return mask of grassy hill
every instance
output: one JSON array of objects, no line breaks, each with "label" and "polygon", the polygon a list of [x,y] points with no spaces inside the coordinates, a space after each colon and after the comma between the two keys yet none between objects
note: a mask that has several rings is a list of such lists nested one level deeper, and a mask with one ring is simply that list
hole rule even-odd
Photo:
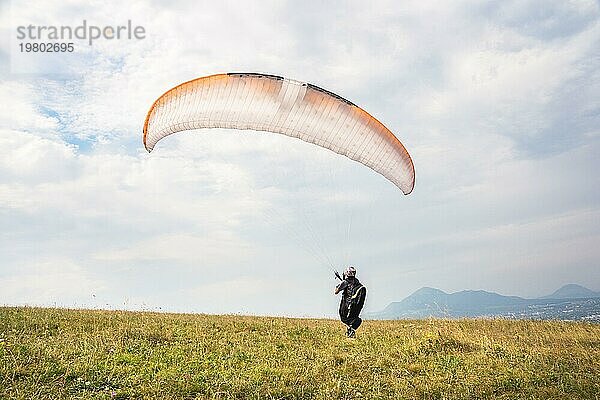
[{"label": "grassy hill", "polygon": [[24,308],[0,308],[0,399],[21,399],[87,398],[94,399],[154,398],[167,399],[387,399],[391,398],[424,399],[496,398],[513,399],[598,399],[600,391],[600,325],[580,323],[486,320],[365,321],[356,340],[346,339],[338,321],[257,317],[219,316]]}]

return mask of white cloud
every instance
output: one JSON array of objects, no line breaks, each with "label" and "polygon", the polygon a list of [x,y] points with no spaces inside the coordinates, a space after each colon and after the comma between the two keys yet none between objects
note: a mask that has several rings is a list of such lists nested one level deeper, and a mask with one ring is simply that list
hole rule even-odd
[{"label": "white cloud", "polygon": [[95,293],[104,289],[103,282],[91,277],[84,267],[68,259],[46,259],[26,265],[19,266],[17,271],[8,276],[0,273],[0,304],[9,304],[38,305],[51,306],[55,305],[64,306],[71,306],[90,300]]},{"label": "white cloud", "polygon": [[[61,280],[84,289],[67,297],[73,299],[93,288],[86,279],[91,270],[105,278],[132,270],[138,286],[104,291],[107,301],[118,305],[126,295],[132,304],[177,304],[176,295],[144,293],[144,287],[153,285],[149,270],[167,264],[188,279],[170,282],[163,291],[183,292],[200,301],[229,289],[227,306],[210,308],[219,312],[236,311],[240,303],[254,312],[302,313],[295,303],[281,295],[291,287],[270,281],[263,276],[302,266],[318,275],[308,255],[301,255],[289,231],[304,237],[313,251],[321,245],[341,254],[349,249],[374,289],[370,292],[375,305],[398,299],[420,285],[445,285],[446,290],[471,285],[509,292],[515,287],[528,291],[500,273],[532,276],[543,271],[545,285],[555,285],[568,269],[575,278],[584,279],[598,255],[592,245],[597,238],[598,194],[597,170],[598,62],[595,52],[599,32],[598,7],[594,2],[538,4],[508,2],[498,6],[471,3],[385,2],[365,8],[363,4],[271,3],[242,8],[235,2],[210,3],[180,2],[171,6],[143,1],[82,4],[70,2],[16,8],[18,18],[38,23],[119,23],[130,18],[146,27],[147,39],[128,42],[98,42],[75,58],[71,67],[82,72],[69,76],[5,75],[0,81],[0,220],[7,229],[0,240],[10,265],[30,263],[29,276],[38,275],[59,287]],[[150,156],[142,150],[140,134],[146,112],[156,97],[179,82],[211,73],[243,70],[274,73],[314,83],[334,91],[365,107],[398,133],[415,159],[418,183],[412,196],[402,197],[384,179],[350,161],[274,135],[222,131],[185,133],[165,139]],[[24,285],[16,273],[2,278],[14,288],[6,297],[8,302],[25,298],[35,287]],[[326,296],[317,295],[307,304],[307,312],[322,315],[330,305]],[[259,276],[232,278],[223,266],[255,269]],[[0,29],[13,34],[15,21],[3,14]],[[355,230],[345,239],[348,214]],[[48,289],[39,301],[61,296]],[[53,267],[40,267],[40,259],[31,256],[33,251]],[[9,43],[2,42],[3,54],[10,54]],[[189,286],[196,278],[203,281],[199,288]],[[308,214],[315,224],[304,230]],[[342,216],[330,210],[335,203]]]},{"label": "white cloud", "polygon": [[37,92],[32,84],[12,81],[0,81],[0,97],[3,101],[0,110],[0,128],[19,130],[36,131],[37,133],[51,131],[58,128],[58,122],[57,118],[43,115],[38,106],[41,95]]},{"label": "white cloud", "polygon": [[105,250],[97,253],[94,257],[102,261],[146,261],[150,260],[163,262],[174,261],[188,263],[192,262],[203,269],[218,267],[224,260],[235,263],[242,263],[253,254],[249,244],[234,235],[232,231],[211,231],[209,236],[201,237],[182,233],[158,236],[127,247],[114,250]]},{"label": "white cloud", "polygon": [[0,170],[1,182],[13,181],[30,183],[41,182],[61,181],[73,176],[76,165],[76,147],[57,140],[52,140],[32,134],[19,131],[0,129]]}]

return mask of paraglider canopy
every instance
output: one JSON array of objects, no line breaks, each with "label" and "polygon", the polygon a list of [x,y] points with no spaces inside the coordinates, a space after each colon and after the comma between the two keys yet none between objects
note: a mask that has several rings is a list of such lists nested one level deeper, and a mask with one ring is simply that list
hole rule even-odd
[{"label": "paraglider canopy", "polygon": [[382,175],[407,194],[413,191],[415,180],[414,165],[408,152],[395,135],[380,122],[361,108],[340,96],[314,85],[273,75],[250,73],[227,73],[198,78],[181,84],[167,91],[154,102],[147,115],[143,131],[143,142],[149,153],[162,138],[180,131],[205,128],[223,128],[272,132],[300,139],[343,155],[368,167]]}]

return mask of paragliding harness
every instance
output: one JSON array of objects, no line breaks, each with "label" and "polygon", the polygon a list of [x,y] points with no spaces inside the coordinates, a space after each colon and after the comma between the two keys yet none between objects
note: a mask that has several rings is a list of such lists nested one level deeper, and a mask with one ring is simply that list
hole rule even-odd
[{"label": "paragliding harness", "polygon": [[[349,316],[353,306],[360,305],[361,309],[364,302],[366,295],[366,287],[359,282],[359,285],[354,285],[350,287],[351,293],[348,293],[350,297],[345,300],[348,304],[348,310],[347,317]],[[334,270],[334,276],[342,282],[346,280],[342,278],[337,270]]]},{"label": "paragliding harness", "polygon": [[366,296],[366,287],[360,283],[352,288],[353,292],[351,296],[347,301],[348,303],[348,310],[347,317],[350,317],[351,312],[353,308],[359,306],[361,309]]},{"label": "paragliding harness", "polygon": [[[366,287],[360,283],[357,285],[352,287],[352,293],[348,293],[351,295],[348,300],[349,306],[348,316],[352,305],[363,304],[366,296]],[[343,282],[346,280],[342,278],[337,270],[333,270],[334,274],[336,278]]]},{"label": "paragliding harness", "polygon": [[[347,291],[340,304],[340,318],[343,323],[349,327],[348,332],[354,331],[359,327],[362,322],[361,318],[359,316],[365,301],[367,291],[365,286],[363,285],[357,280],[351,285],[346,286],[343,290]],[[344,281],[335,270],[335,276],[343,282]]]}]

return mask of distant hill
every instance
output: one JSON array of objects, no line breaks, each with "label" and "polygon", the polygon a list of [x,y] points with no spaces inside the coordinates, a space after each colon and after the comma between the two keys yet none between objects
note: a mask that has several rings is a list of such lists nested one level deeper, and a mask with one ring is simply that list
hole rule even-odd
[{"label": "distant hill", "polygon": [[467,290],[450,294],[437,289],[425,287],[420,289],[401,301],[390,303],[382,312],[372,315],[378,319],[414,318],[439,317],[470,316],[478,316],[514,308],[519,305],[525,305],[528,300],[515,296],[505,296],[490,292]]},{"label": "distant hill", "polygon": [[401,301],[391,303],[382,311],[365,315],[366,318],[377,319],[419,319],[431,317],[449,317],[447,318],[497,316],[513,318],[555,319],[600,321],[600,297],[598,293],[578,285],[566,285],[550,295],[537,299],[527,299],[516,296],[507,296],[481,290],[466,290],[450,294],[435,288],[423,287]]},{"label": "distant hill", "polygon": [[580,285],[574,284],[568,284],[563,286],[551,294],[546,296],[541,297],[541,299],[568,299],[589,298],[593,298],[600,297],[600,292],[596,292],[589,289]]}]

